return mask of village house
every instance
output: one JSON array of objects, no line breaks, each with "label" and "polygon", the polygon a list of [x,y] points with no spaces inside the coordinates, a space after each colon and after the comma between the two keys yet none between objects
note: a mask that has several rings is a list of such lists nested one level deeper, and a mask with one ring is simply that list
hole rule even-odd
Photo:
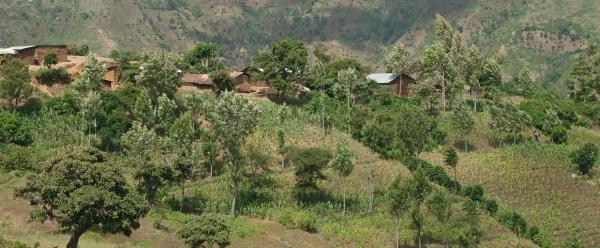
[{"label": "village house", "polygon": [[252,85],[250,86],[259,87],[267,87],[267,83],[266,80],[258,80],[257,77],[262,71],[260,68],[256,68],[252,66],[248,66],[241,70],[240,72],[244,73],[244,75],[247,75],[247,81]]},{"label": "village house", "polygon": [[17,46],[6,48],[0,48],[0,55],[9,56],[20,60],[24,63],[28,65],[43,65],[45,55],[49,53],[54,53],[58,55],[58,63],[68,62],[68,45],[31,45],[29,46]]},{"label": "village house", "polygon": [[184,90],[207,90],[214,91],[214,86],[213,81],[208,74],[198,74],[184,73],[182,76],[182,84],[181,89]]},{"label": "village house", "polygon": [[395,73],[379,73],[375,74],[371,74],[367,76],[367,79],[375,81],[378,85],[384,85],[393,87],[393,90],[396,95],[405,97],[409,97],[413,96],[412,87],[418,82],[414,78],[410,76],[403,73],[399,74]]}]

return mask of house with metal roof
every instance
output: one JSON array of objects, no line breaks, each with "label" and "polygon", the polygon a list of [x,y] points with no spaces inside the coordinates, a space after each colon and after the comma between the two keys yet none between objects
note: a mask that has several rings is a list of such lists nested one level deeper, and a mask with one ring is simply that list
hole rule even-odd
[{"label": "house with metal roof", "polygon": [[395,73],[377,73],[373,74],[367,75],[367,79],[375,82],[380,85],[389,85],[393,90],[396,95],[400,96],[409,97],[413,96],[412,87],[418,82],[414,78],[406,74],[402,73],[401,74]]},{"label": "house with metal roof", "polygon": [[59,63],[66,62],[69,60],[67,59],[68,53],[68,45],[25,45],[23,46],[16,46],[5,48],[0,48],[0,55],[6,56],[10,56],[14,58],[18,59],[28,65],[43,65],[45,55],[49,53],[54,53],[58,55]]}]

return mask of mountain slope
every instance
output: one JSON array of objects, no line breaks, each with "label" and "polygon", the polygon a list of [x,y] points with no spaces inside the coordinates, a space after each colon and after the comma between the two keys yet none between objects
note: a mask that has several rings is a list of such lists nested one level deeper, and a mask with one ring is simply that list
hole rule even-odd
[{"label": "mountain slope", "polygon": [[0,45],[32,43],[88,43],[99,53],[107,54],[114,49],[128,49],[140,51],[166,50],[180,52],[188,49],[199,41],[209,41],[218,44],[222,49],[228,65],[239,67],[248,64],[255,53],[275,40],[289,37],[303,40],[309,43],[324,42],[335,54],[357,56],[375,69],[380,68],[381,59],[390,45],[400,40],[419,53],[431,38],[431,22],[436,12],[440,13],[452,21],[467,36],[467,40],[479,45],[490,55],[498,54],[506,57],[505,69],[507,74],[514,74],[525,64],[544,82],[558,81],[569,67],[577,51],[591,42],[597,41],[600,35],[596,30],[600,22],[600,0],[403,0],[222,0],[218,1],[202,0],[109,0],[21,1],[14,0],[0,7]]}]

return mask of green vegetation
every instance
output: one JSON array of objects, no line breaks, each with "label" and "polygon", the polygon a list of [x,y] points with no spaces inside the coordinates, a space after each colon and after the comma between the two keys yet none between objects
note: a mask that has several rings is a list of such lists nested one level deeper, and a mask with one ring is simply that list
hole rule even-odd
[{"label": "green vegetation", "polygon": [[[321,48],[312,53],[301,40],[287,39],[276,42],[255,58],[258,76],[275,89],[259,100],[231,92],[232,81],[223,69],[216,46],[204,42],[185,55],[112,53],[129,75],[122,86],[111,92],[102,85],[102,77],[106,71],[98,59],[88,55],[82,72],[61,95],[28,97],[0,111],[0,202],[0,229],[3,237],[32,244],[101,247],[127,246],[138,247],[227,247],[269,247],[285,241],[296,246],[331,247],[439,246],[448,247],[522,247],[593,246],[597,241],[597,192],[598,118],[593,112],[599,99],[562,95],[544,87],[530,87],[527,70],[512,84],[523,86],[512,92],[502,79],[501,58],[487,56],[440,15],[434,23],[435,38],[420,55],[423,67],[414,72],[423,80],[415,89],[416,97],[406,98],[393,95],[386,88],[365,80],[366,67],[357,59],[338,57]],[[221,90],[217,94],[180,91],[182,70],[210,72]],[[398,73],[406,68],[407,50],[398,44],[387,57],[387,68]],[[145,2],[139,4],[153,9],[177,9],[184,2]],[[25,223],[29,214],[44,224]],[[9,63],[5,67],[23,68]],[[9,95],[2,99],[13,102]]]}]

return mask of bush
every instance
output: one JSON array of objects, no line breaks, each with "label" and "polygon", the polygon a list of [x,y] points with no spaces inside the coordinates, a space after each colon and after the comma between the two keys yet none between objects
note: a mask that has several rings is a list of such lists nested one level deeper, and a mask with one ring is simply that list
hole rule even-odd
[{"label": "bush", "polygon": [[539,233],[533,237],[532,241],[537,245],[542,248],[550,248],[554,247],[552,243],[552,241],[547,235],[542,233]]},{"label": "bush", "polygon": [[498,205],[496,201],[496,200],[489,198],[483,198],[481,203],[482,203],[484,208],[490,215],[495,216],[498,211]]},{"label": "bush", "polygon": [[42,69],[38,69],[35,73],[35,77],[38,82],[44,84],[51,86],[56,83],[68,83],[69,79],[69,75],[65,68],[61,68],[57,69],[41,68]]},{"label": "bush", "polygon": [[519,214],[515,212],[511,211],[501,211],[497,216],[499,222],[505,226],[510,229],[518,235],[522,235],[526,234],[527,228],[527,224],[523,217]]},{"label": "bush", "polygon": [[81,46],[75,45],[73,46],[68,49],[68,53],[69,55],[78,56],[87,56],[89,53],[89,46],[84,44],[85,45],[79,45]]},{"label": "bush", "polygon": [[290,152],[289,157],[290,161],[296,166],[295,172],[296,180],[293,191],[296,199],[302,203],[314,203],[323,200],[326,194],[318,188],[317,182],[326,178],[323,171],[332,158],[332,154],[330,150],[321,148],[309,148],[305,149],[295,148]]},{"label": "bush", "polygon": [[293,216],[293,212],[290,210],[283,210],[285,211],[281,211],[281,213],[277,218],[278,223],[287,228],[291,229],[295,227],[294,219]]},{"label": "bush", "polygon": [[464,195],[472,200],[476,202],[481,202],[484,196],[484,190],[482,186],[480,185],[475,185],[473,186],[469,186],[464,189]]},{"label": "bush", "polygon": [[593,168],[598,158],[599,149],[597,145],[590,143],[588,143],[583,146],[571,154],[572,161],[577,167],[578,171],[579,171],[586,176]]},{"label": "bush", "polygon": [[305,211],[299,214],[296,221],[296,226],[301,229],[307,232],[313,233],[317,231],[316,224],[316,216],[310,212]]},{"label": "bush", "polygon": [[477,247],[481,234],[479,230],[472,226],[467,226],[469,227],[465,227],[458,230],[457,238],[460,245],[460,247]]},{"label": "bush", "polygon": [[39,113],[44,108],[44,104],[42,100],[40,98],[34,97],[30,97],[24,105],[19,108],[19,112],[26,115],[30,115],[35,113]]},{"label": "bush", "polygon": [[567,143],[567,138],[568,136],[567,129],[563,127],[559,127],[552,130],[551,135],[552,141],[556,144],[563,144]]},{"label": "bush", "polygon": [[176,233],[177,237],[181,239],[190,247],[212,247],[217,244],[220,247],[227,247],[230,243],[230,233],[231,235],[230,227],[225,218],[221,215],[210,213],[205,213],[198,218],[191,221],[179,229]]},{"label": "bush", "polygon": [[46,105],[48,109],[55,112],[60,115],[75,114],[79,111],[78,104],[78,99],[74,94],[69,92],[60,97],[54,97],[49,99]]},{"label": "bush", "polygon": [[32,143],[32,133],[29,124],[25,118],[21,117],[18,113],[5,111],[0,111],[0,144],[15,144],[19,145],[26,146]]},{"label": "bush", "polygon": [[8,171],[19,170],[23,171],[32,169],[32,162],[31,160],[32,156],[30,148],[10,144],[12,145],[8,145],[1,150],[0,157],[0,166],[3,170]]},{"label": "bush", "polygon": [[562,247],[565,248],[583,248],[583,247],[579,241],[574,235],[570,235],[565,241],[565,242]]}]

